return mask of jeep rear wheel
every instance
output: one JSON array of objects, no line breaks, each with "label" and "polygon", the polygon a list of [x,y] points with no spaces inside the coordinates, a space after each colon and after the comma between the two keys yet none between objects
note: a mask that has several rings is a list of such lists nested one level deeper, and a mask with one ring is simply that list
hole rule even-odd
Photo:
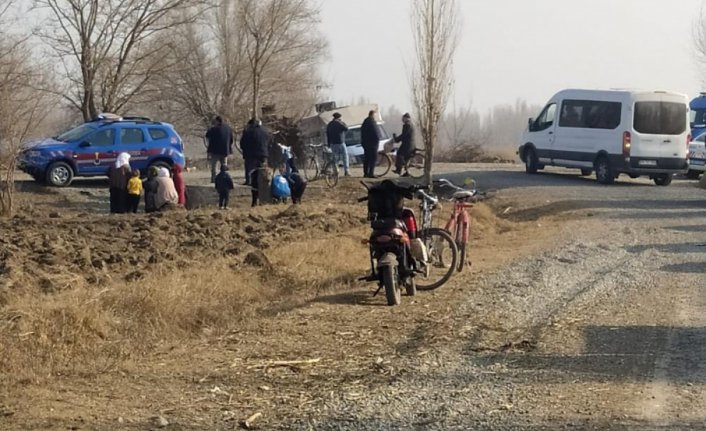
[{"label": "jeep rear wheel", "polygon": [[153,167],[157,169],[161,168],[165,168],[171,171],[172,165],[167,162],[162,160],[158,160],[149,165],[148,169],[148,173]]},{"label": "jeep rear wheel", "polygon": [[73,170],[71,166],[65,162],[53,162],[49,167],[46,172],[46,180],[48,184],[53,186],[60,187],[65,187],[71,184],[74,174]]}]

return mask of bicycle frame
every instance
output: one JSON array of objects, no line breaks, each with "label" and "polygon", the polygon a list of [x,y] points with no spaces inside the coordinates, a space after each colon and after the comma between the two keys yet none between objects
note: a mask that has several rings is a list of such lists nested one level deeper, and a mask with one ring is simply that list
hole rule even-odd
[{"label": "bicycle frame", "polygon": [[456,233],[456,238],[454,238],[458,244],[467,244],[469,237],[471,219],[467,209],[472,208],[474,204],[472,204],[457,200],[454,203],[454,207],[452,215],[445,226],[445,230],[451,233],[455,231]]}]

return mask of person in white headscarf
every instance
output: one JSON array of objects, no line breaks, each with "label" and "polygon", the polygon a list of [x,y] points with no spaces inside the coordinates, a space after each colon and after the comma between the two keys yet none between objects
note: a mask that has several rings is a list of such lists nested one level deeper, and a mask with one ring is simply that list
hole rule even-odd
[{"label": "person in white headscarf", "polygon": [[108,170],[110,197],[110,213],[125,213],[127,210],[127,185],[131,175],[130,156],[128,153],[120,153],[115,162]]},{"label": "person in white headscarf", "polygon": [[161,210],[169,206],[174,205],[174,206],[178,205],[179,200],[179,196],[169,172],[168,168],[160,167],[158,173],[156,180],[158,185],[157,193],[155,199],[156,209]]}]

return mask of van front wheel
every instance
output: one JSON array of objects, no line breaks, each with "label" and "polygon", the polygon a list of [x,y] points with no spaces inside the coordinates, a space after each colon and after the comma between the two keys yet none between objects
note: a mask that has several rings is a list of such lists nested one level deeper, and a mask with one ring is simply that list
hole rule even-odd
[{"label": "van front wheel", "polygon": [[667,186],[672,183],[673,175],[669,174],[668,174],[661,174],[654,177],[653,180],[657,186]]},{"label": "van front wheel", "polygon": [[615,180],[615,175],[612,168],[610,162],[607,157],[601,156],[596,160],[595,165],[596,178],[599,183],[604,184],[613,184]]},{"label": "van front wheel", "polygon": [[532,148],[528,148],[525,153],[525,157],[526,173],[533,174],[537,173],[539,164],[537,156],[535,150]]}]

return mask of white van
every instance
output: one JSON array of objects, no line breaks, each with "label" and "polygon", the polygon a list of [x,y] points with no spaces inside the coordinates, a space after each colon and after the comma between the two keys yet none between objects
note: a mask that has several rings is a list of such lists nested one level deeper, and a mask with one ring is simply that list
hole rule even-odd
[{"label": "white van", "polygon": [[674,173],[685,173],[688,168],[687,155],[690,140],[688,99],[686,95],[661,91],[585,90],[564,90],[552,97],[536,120],[530,119],[518,153],[526,168],[526,172],[533,174],[549,165],[581,169],[582,175],[590,175],[594,170],[599,183],[611,184],[622,172],[633,177],[648,176],[658,185],[670,185]]}]

